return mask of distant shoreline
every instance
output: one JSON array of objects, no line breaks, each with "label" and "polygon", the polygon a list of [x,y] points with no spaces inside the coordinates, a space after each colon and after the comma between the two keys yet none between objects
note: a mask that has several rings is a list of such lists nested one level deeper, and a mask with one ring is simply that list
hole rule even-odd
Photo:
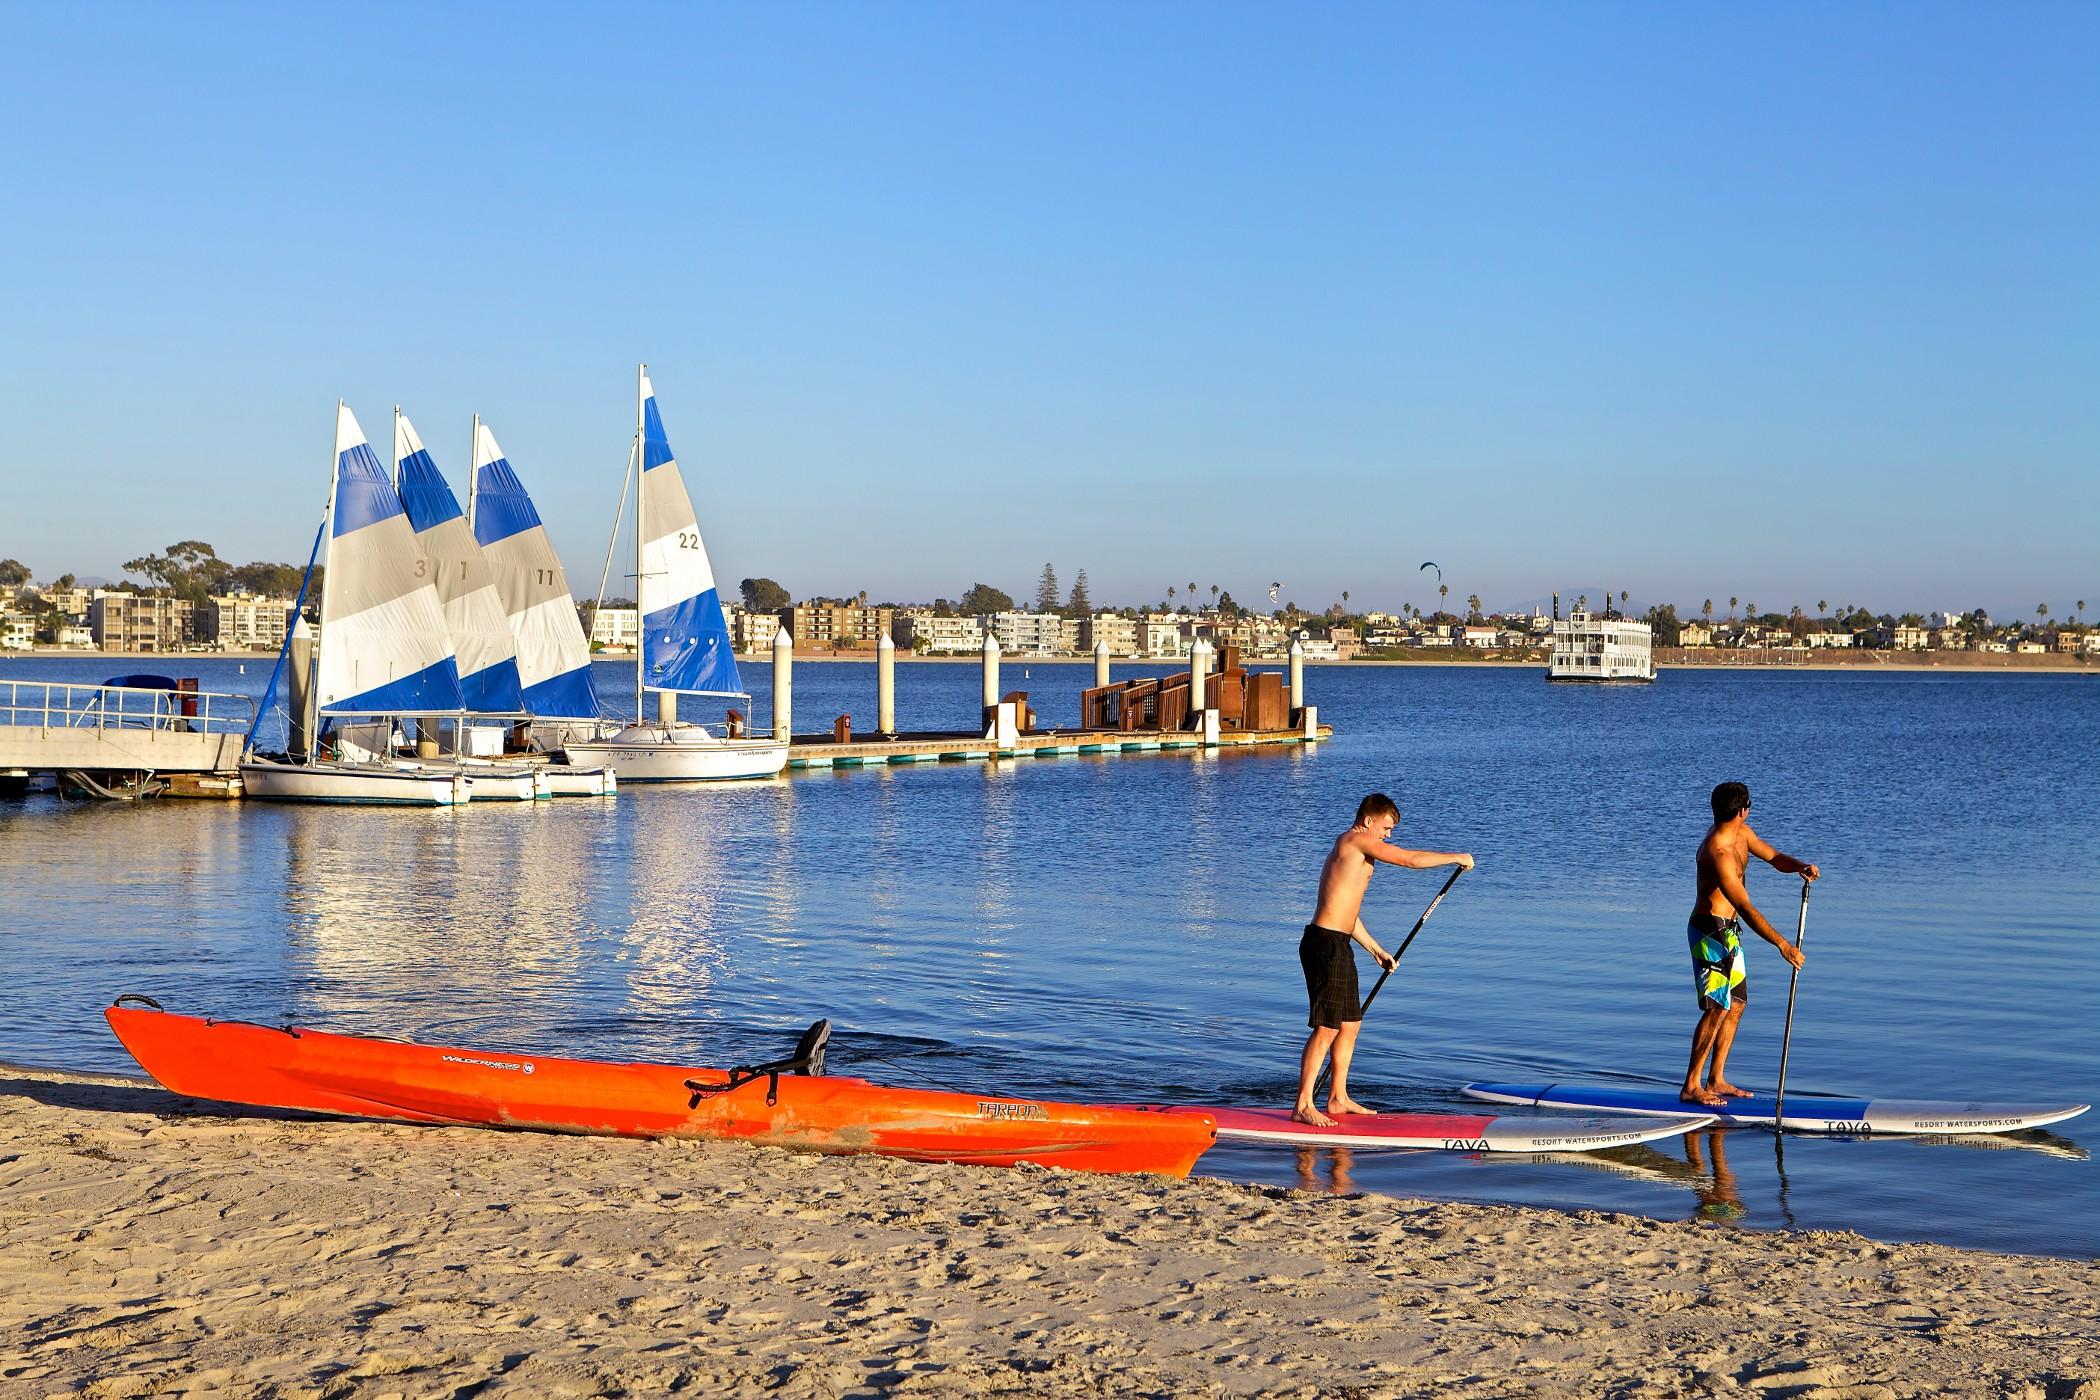
[{"label": "distant shoreline", "polygon": [[[1657,663],[1657,671],[1686,670],[1758,671],[2001,671],[2100,674],[2100,660],[2052,653],[2040,656],[1967,652],[1912,653],[1858,652],[1842,660],[1673,661]],[[277,650],[198,652],[126,652],[42,648],[0,651],[0,665],[14,658],[161,662],[177,669],[182,661],[275,661]],[[1546,669],[1544,660],[1426,655],[1418,657],[1340,660],[1308,658],[1304,664],[1311,667],[1405,668],[1409,667]],[[1086,665],[1093,659],[1086,655],[1055,656],[1004,654],[1001,665]],[[875,652],[796,653],[795,663],[873,663]],[[919,656],[899,650],[897,661],[909,664],[980,665],[979,655]],[[1186,658],[1113,657],[1116,666],[1186,666]],[[593,661],[632,662],[631,653],[594,653]],[[767,664],[770,654],[739,654],[741,664]],[[1249,661],[1251,666],[1283,668],[1289,664],[1280,658]]]}]

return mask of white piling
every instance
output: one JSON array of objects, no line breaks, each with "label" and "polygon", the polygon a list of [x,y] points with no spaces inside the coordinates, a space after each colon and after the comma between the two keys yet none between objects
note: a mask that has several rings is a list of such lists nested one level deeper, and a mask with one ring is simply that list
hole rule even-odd
[{"label": "white piling", "polygon": [[1105,636],[1096,641],[1093,651],[1095,667],[1095,688],[1101,688],[1110,685],[1110,648]]},{"label": "white piling", "polygon": [[1190,711],[1192,716],[1199,716],[1206,707],[1206,686],[1211,647],[1207,640],[1198,637],[1192,645],[1190,651]]},{"label": "white piling", "polygon": [[790,631],[784,627],[776,632],[772,645],[773,685],[773,734],[776,739],[792,740],[792,679],[793,645]]},{"label": "white piling", "polygon": [[1289,648],[1289,707],[1293,712],[1304,707],[1304,657],[1302,643],[1294,637]]},{"label": "white piling", "polygon": [[988,709],[1000,702],[1000,670],[1001,650],[995,634],[986,630],[982,651],[982,703]]},{"label": "white piling", "polygon": [[877,644],[878,715],[878,731],[886,736],[896,734],[895,715],[895,660],[896,648],[893,638],[887,631],[879,636]]},{"label": "white piling", "polygon": [[303,761],[311,757],[314,728],[313,633],[302,614],[294,622],[289,646],[288,687],[289,721],[288,751],[294,759]]}]

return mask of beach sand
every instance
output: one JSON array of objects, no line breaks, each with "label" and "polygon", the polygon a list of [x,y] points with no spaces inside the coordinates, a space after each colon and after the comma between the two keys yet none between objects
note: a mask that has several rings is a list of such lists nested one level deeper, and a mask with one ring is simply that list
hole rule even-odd
[{"label": "beach sand", "polygon": [[720,1394],[1095,1394],[2017,1396],[2100,1400],[2100,1264],[1875,1243],[1849,1234],[1752,1232],[1623,1216],[1323,1195],[1220,1183],[812,1157],[732,1144],[611,1140],[302,1118],[198,1104],[133,1079],[0,1069],[0,1395],[302,1395],[316,1397]]}]

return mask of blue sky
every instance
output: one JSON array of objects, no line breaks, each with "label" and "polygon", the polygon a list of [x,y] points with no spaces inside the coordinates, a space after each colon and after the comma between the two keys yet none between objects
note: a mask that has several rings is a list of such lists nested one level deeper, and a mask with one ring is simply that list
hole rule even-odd
[{"label": "blue sky", "polygon": [[1148,601],[1193,578],[1254,602],[1276,578],[1300,606],[1431,604],[1420,561],[1494,605],[1608,587],[1695,607],[1703,597],[2058,612],[2100,589],[2100,16],[2094,5],[979,5],[166,7],[9,7],[0,176],[0,557],[91,574],[189,537],[238,560],[303,558],[325,495],[333,400],[346,397],[378,444],[399,401],[454,482],[464,481],[470,414],[484,414],[542,506],[579,593],[594,591],[633,421],[633,364],[646,358],[722,578],[765,573],[801,595],[953,596],[978,579],[1023,594],[1047,559],[1109,601]]}]

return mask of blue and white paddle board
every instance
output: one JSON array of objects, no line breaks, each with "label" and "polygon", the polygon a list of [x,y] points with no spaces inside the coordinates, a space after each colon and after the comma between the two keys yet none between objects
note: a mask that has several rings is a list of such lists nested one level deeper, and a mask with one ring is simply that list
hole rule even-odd
[{"label": "blue and white paddle board", "polygon": [[[1791,1093],[1786,1100],[1783,1127],[1790,1130],[1850,1135],[2007,1132],[2053,1124],[2086,1112],[2091,1105],[1841,1098]],[[1770,1094],[1727,1100],[1718,1107],[1684,1103],[1675,1091],[1559,1084],[1472,1083],[1462,1087],[1468,1097],[1489,1102],[1561,1109],[1672,1116],[1693,1112],[1711,1113],[1718,1123],[1774,1124],[1777,1108]]]}]

